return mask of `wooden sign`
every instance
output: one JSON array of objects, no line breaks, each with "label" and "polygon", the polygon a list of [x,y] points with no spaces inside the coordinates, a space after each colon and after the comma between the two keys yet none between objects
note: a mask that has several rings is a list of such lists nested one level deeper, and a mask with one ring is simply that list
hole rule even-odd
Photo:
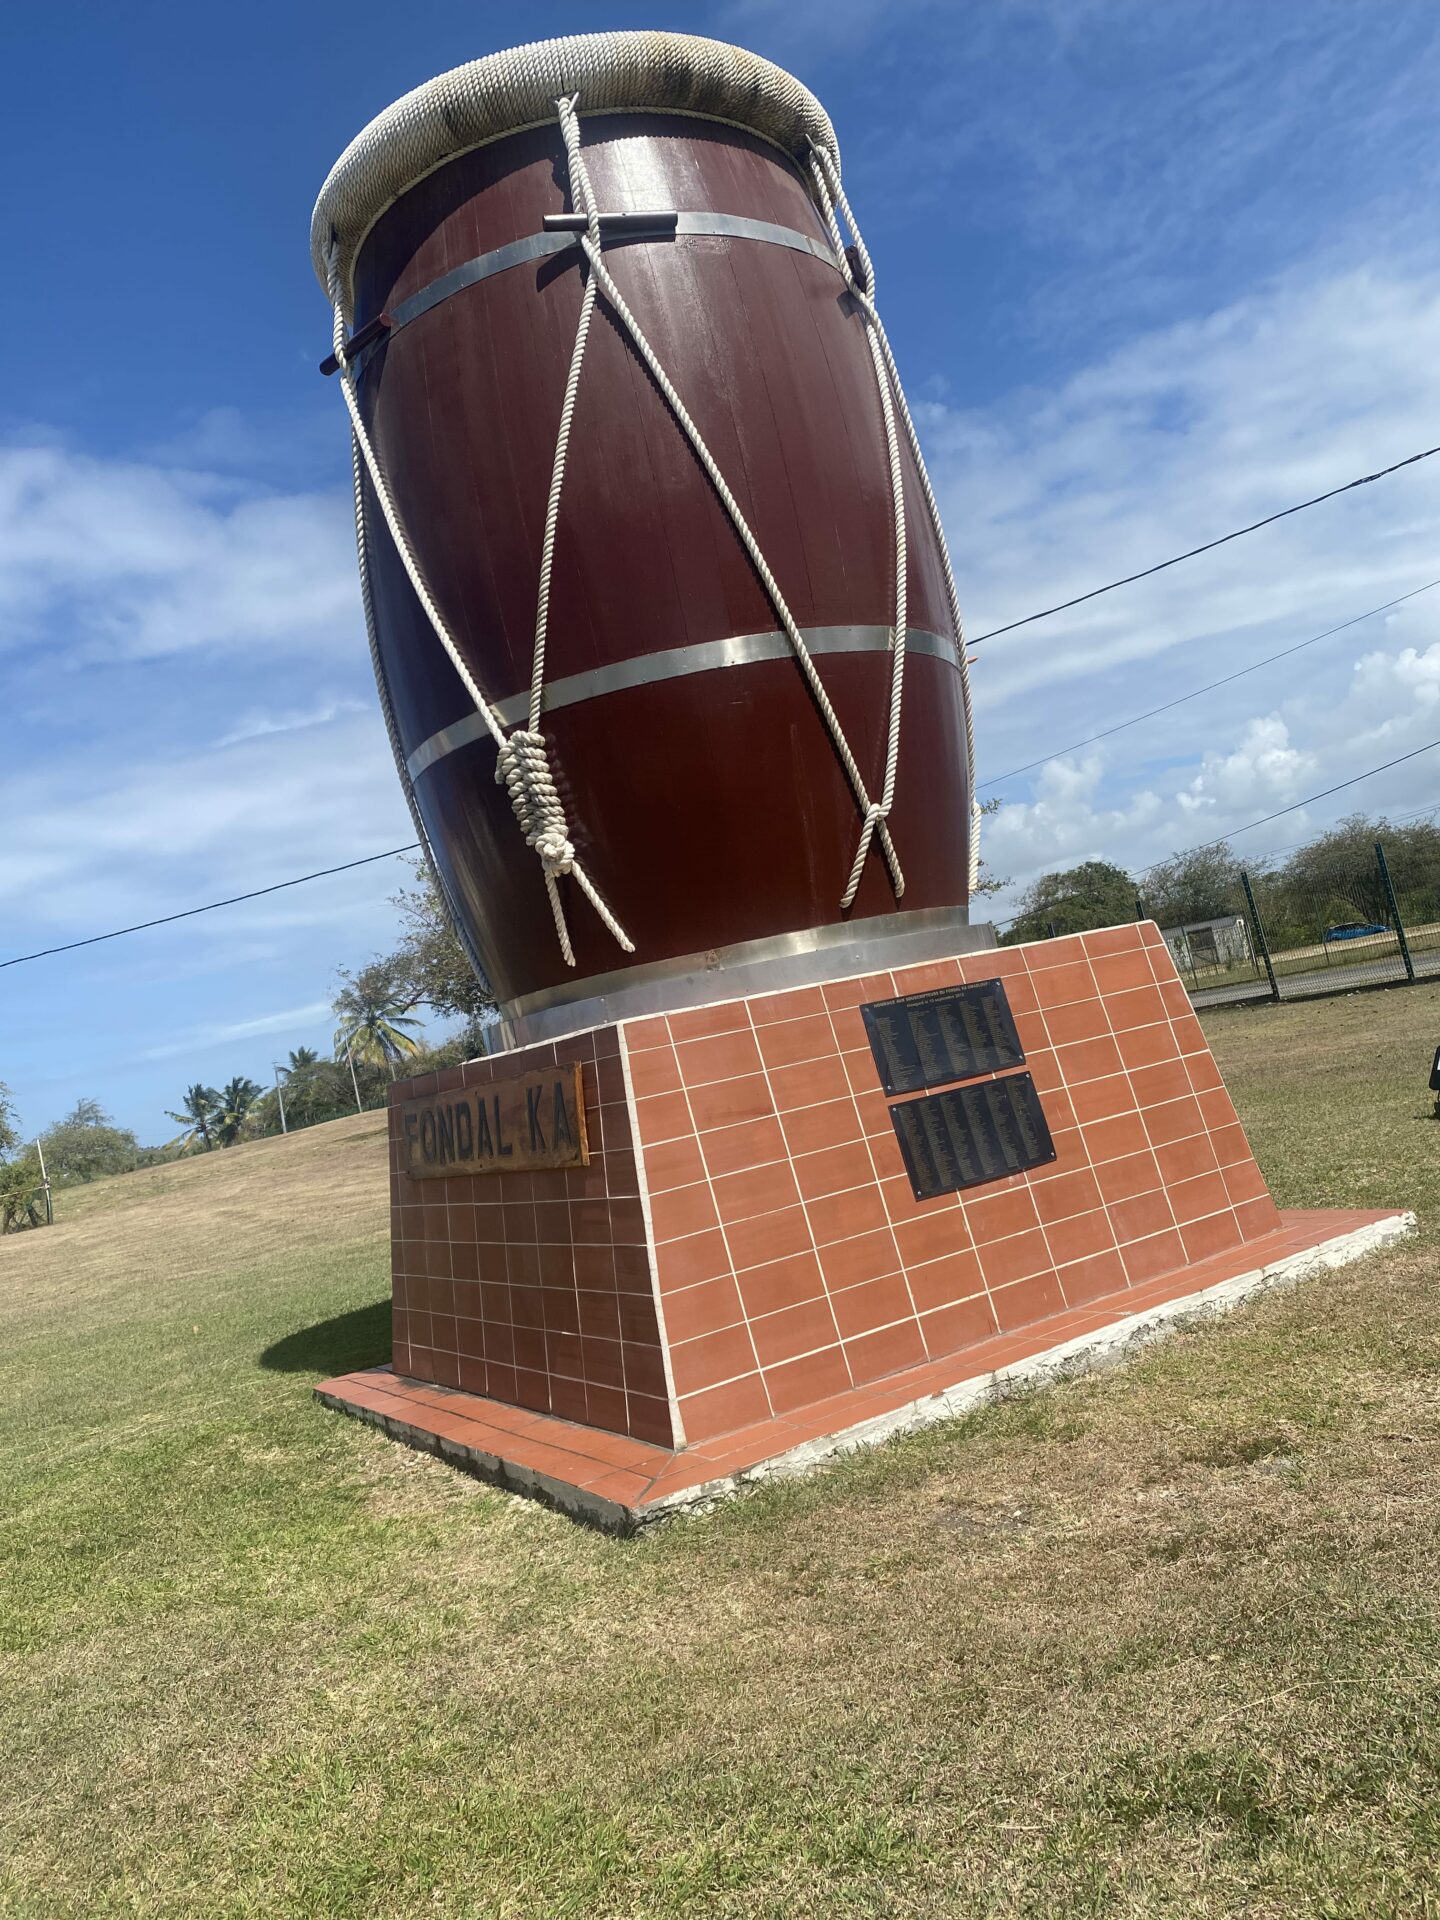
[{"label": "wooden sign", "polygon": [[493,1082],[491,1086],[412,1099],[397,1107],[404,1172],[418,1179],[580,1166],[589,1164],[580,1065],[576,1063]]}]

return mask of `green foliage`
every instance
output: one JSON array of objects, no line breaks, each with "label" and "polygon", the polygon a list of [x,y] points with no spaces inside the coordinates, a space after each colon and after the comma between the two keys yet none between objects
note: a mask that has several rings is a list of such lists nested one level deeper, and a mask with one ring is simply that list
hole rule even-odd
[{"label": "green foliage", "polygon": [[[992,896],[1000,892],[1011,883],[1009,877],[996,875],[982,857],[979,866],[979,874],[975,885],[971,891],[971,900]],[[980,813],[983,818],[994,817],[1003,803],[1001,798],[997,796],[980,803]]]},{"label": "green foliage", "polygon": [[340,985],[332,1003],[338,1022],[333,1045],[338,1059],[348,1052],[357,1063],[366,1062],[392,1070],[397,1062],[416,1052],[419,1044],[410,1031],[421,1024],[409,1016],[419,997],[412,983],[408,963],[401,955],[375,960],[354,974],[343,968],[339,974]]},{"label": "green foliage", "polygon": [[1147,915],[1165,929],[1243,914],[1245,910],[1240,863],[1227,843],[1177,855],[1153,867],[1143,876],[1142,895]]},{"label": "green foliage", "polygon": [[416,884],[393,897],[405,930],[395,957],[405,971],[414,1001],[427,1004],[440,1014],[462,1017],[474,1027],[496,1006],[488,984],[477,977],[456,935],[431,870],[423,860],[412,861]]},{"label": "green foliage", "polygon": [[184,1131],[177,1142],[182,1151],[195,1150],[209,1151],[215,1144],[214,1125],[221,1096],[216,1090],[202,1083],[195,1083],[186,1090],[180,1110],[167,1110],[167,1117],[181,1125]]},{"label": "green foliage", "polygon": [[46,1170],[54,1187],[61,1188],[85,1183],[96,1178],[133,1170],[138,1163],[139,1147],[134,1131],[116,1126],[97,1100],[82,1098],[65,1118],[49,1127],[40,1135]]},{"label": "green foliage", "polygon": [[19,1120],[14,1107],[12,1093],[5,1083],[0,1082],[0,1160],[14,1152],[20,1143]]},{"label": "green foliage", "polygon": [[44,1184],[37,1159],[28,1157],[0,1163],[0,1233],[9,1233],[45,1224]]},{"label": "green foliage", "polygon": [[1005,945],[1045,938],[1052,934],[1066,934],[1135,921],[1137,891],[1133,879],[1121,869],[1103,861],[1090,861],[1073,868],[1040,876],[1021,896],[1020,911],[1003,937]]},{"label": "green foliage", "polygon": [[213,1135],[221,1147],[231,1146],[244,1136],[247,1121],[252,1109],[262,1093],[261,1087],[246,1076],[234,1076],[219,1093],[211,1125]]}]

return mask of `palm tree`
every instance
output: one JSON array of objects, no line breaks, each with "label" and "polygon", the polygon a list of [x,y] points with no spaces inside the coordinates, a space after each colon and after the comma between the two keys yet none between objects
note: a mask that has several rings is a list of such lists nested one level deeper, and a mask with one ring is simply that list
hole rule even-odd
[{"label": "palm tree", "polygon": [[195,1083],[187,1089],[180,1111],[166,1110],[167,1116],[186,1129],[178,1143],[183,1151],[197,1147],[208,1152],[215,1144],[212,1130],[215,1124],[221,1096],[216,1090],[201,1083]]},{"label": "palm tree", "polygon": [[303,1046],[290,1051],[287,1064],[284,1070],[288,1078],[308,1072],[319,1064],[319,1056],[317,1051]]},{"label": "palm tree", "polygon": [[421,1022],[407,1016],[417,1000],[393,963],[383,961],[373,963],[353,976],[341,970],[342,984],[332,1003],[340,1021],[334,1036],[334,1051],[338,1060],[348,1052],[355,1061],[393,1069],[397,1061],[418,1051],[419,1043],[407,1029],[419,1028]]},{"label": "palm tree", "polygon": [[264,1091],[257,1083],[244,1076],[236,1076],[218,1093],[217,1108],[212,1121],[220,1145],[225,1148],[235,1143],[239,1138],[251,1109]]}]

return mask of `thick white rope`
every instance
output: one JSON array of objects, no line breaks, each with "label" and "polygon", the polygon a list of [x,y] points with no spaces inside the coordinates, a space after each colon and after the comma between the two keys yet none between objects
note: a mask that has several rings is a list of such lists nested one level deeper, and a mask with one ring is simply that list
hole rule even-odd
[{"label": "thick white rope", "polygon": [[[877,342],[892,393],[898,407],[940,555],[942,573],[958,651],[967,765],[967,783],[972,802],[968,885],[972,894],[977,884],[980,854],[981,807],[975,795],[975,757],[973,711],[962,618],[945,531],[891,346],[873,299],[874,267],[842,184],[838,162],[831,150],[817,143],[811,147],[811,165],[823,217],[853,293],[868,323],[873,350]],[[863,284],[854,278],[835,216],[837,206],[851,234],[864,278]]]},{"label": "thick white rope", "polygon": [[[556,101],[570,164],[573,200],[587,219],[587,231],[578,238],[593,276],[670,407],[728,515],[762,583],[819,708],[864,818],[861,842],[841,906],[847,909],[855,895],[864,858],[873,837],[878,837],[897,898],[904,894],[904,878],[888,827],[888,802],[874,803],[799,628],[757,540],[706,443],[604,263],[598,239],[592,233],[596,204],[580,145],[574,98]],[[903,556],[903,501],[900,510]],[[892,472],[898,477],[898,457]]]},{"label": "thick white rope", "polygon": [[[333,347],[352,430],[352,437],[409,580],[431,626],[497,746],[496,781],[505,785],[522,832],[541,860],[557,934],[567,966],[576,964],[557,884],[559,875],[570,873],[622,948],[633,953],[633,944],[594,887],[575,853],[549,763],[546,741],[533,725],[507,736],[496,712],[480,691],[429,590],[399,516],[362,416],[345,348],[345,323],[336,258],[332,251],[331,272]],[[367,616],[378,685],[384,683],[374,634],[373,607]],[[392,712],[386,717],[398,763],[404,765]],[[401,774],[414,819],[420,818],[406,768]],[[357,491],[358,537],[363,534],[363,490]],[[542,684],[538,672],[531,693],[532,720]],[[388,706],[388,690],[382,693],[382,707]],[[361,590],[368,597],[368,580]]]}]

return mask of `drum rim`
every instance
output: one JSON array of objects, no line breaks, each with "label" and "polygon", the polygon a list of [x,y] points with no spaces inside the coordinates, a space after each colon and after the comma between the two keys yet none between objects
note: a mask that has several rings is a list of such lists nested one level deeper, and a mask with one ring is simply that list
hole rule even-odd
[{"label": "drum rim", "polygon": [[837,155],[835,133],[824,108],[808,88],[775,63],[728,43],[700,36],[650,30],[563,36],[492,54],[442,73],[406,94],[369,122],[348,145],[327,176],[311,216],[311,253],[316,275],[328,295],[330,252],[336,246],[343,305],[350,311],[353,265],[368,235],[384,212],[422,179],[464,153],[549,121],[548,98],[561,92],[579,93],[581,114],[664,113],[733,126],[768,141],[801,162],[811,146],[821,144]]}]

